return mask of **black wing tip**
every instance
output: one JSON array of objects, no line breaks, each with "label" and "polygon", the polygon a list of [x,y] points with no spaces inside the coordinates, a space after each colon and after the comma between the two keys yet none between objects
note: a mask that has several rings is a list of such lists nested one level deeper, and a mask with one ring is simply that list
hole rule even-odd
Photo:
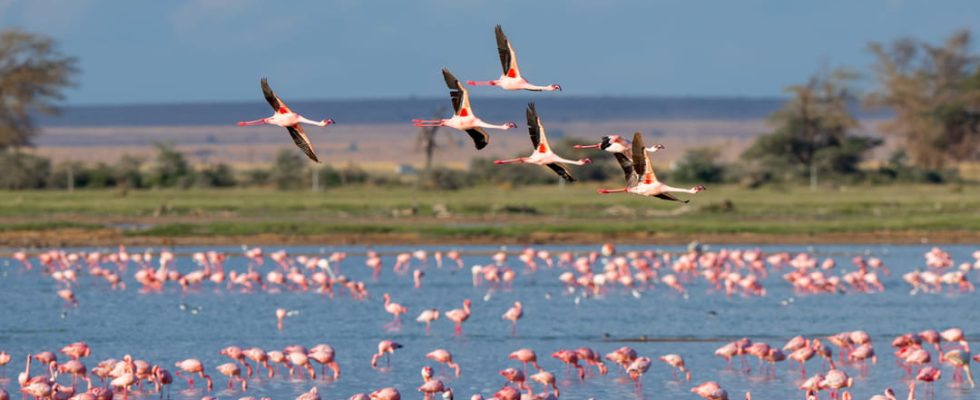
[{"label": "black wing tip", "polygon": [[475,147],[477,150],[481,150],[485,148],[488,144],[487,142],[482,142],[474,141]]}]

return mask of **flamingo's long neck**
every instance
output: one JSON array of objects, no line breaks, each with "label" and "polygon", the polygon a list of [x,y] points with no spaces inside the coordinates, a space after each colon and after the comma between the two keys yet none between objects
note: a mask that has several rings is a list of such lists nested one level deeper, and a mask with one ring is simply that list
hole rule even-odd
[{"label": "flamingo's long neck", "polygon": [[478,119],[474,124],[476,126],[484,128],[496,129],[503,130],[507,130],[512,129],[512,126],[511,126],[507,124],[502,124],[498,125],[490,124]]},{"label": "flamingo's long neck", "polygon": [[580,165],[578,166],[584,165],[588,163],[585,159],[575,160],[571,160],[565,159],[556,155],[555,158],[556,161],[574,165]]},{"label": "flamingo's long neck", "polygon": [[526,90],[543,91],[554,91],[558,90],[557,87],[551,85],[545,86],[540,86],[531,84],[527,84],[525,87]]},{"label": "flamingo's long neck", "polygon": [[693,194],[698,192],[693,188],[687,189],[673,187],[665,185],[664,186],[664,191],[667,192],[677,192],[688,193]]}]

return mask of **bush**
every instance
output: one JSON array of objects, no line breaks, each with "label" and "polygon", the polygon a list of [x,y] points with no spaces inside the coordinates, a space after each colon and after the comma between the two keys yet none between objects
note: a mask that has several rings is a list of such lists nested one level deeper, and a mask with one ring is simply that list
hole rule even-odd
[{"label": "bush", "polygon": [[50,160],[39,156],[20,152],[16,150],[8,150],[6,151],[0,151],[0,172],[0,188],[11,190],[39,189],[44,187],[50,174],[51,168]]},{"label": "bush", "polygon": [[196,185],[204,187],[216,187],[220,188],[237,186],[237,182],[233,170],[226,164],[221,163],[209,166],[204,168],[197,174]]},{"label": "bush", "polygon": [[113,179],[116,185],[121,185],[130,188],[142,188],[148,186],[148,181],[142,171],[143,158],[129,155],[123,155],[112,168]]},{"label": "bush", "polygon": [[277,188],[281,190],[298,189],[304,187],[305,175],[304,161],[295,151],[284,149],[279,152],[273,165],[269,172],[269,181]]},{"label": "bush", "polygon": [[437,167],[432,169],[427,173],[419,177],[420,181],[420,187],[428,189],[447,190],[456,190],[468,187],[473,186],[473,181],[469,173],[465,171],[458,170],[442,167]]},{"label": "bush", "polygon": [[725,181],[726,177],[726,165],[718,161],[721,156],[721,152],[719,148],[700,147],[687,150],[680,160],[678,160],[671,172],[672,179],[679,182],[696,183],[716,183]]},{"label": "bush", "polygon": [[156,147],[158,152],[153,178],[153,185],[160,187],[178,187],[185,188],[190,187],[193,182],[193,171],[186,160],[183,153],[176,150],[173,144],[156,143]]}]

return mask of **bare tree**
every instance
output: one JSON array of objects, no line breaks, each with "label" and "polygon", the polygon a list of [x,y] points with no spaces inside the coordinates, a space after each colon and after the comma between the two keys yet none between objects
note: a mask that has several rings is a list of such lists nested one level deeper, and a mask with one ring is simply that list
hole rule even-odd
[{"label": "bare tree", "polygon": [[72,85],[71,77],[77,72],[75,58],[62,55],[57,49],[53,38],[12,29],[0,32],[0,149],[30,145],[30,139],[38,133],[31,115],[32,112],[53,113],[57,111],[53,103],[64,98],[61,90]]},{"label": "bare tree", "polygon": [[[425,155],[425,161],[423,173],[423,176],[427,175],[431,169],[432,165],[432,161],[435,151],[440,147],[437,141],[437,134],[439,130],[439,126],[433,126],[431,127],[420,127],[416,142],[416,151],[423,151]],[[433,119],[441,119],[445,111],[445,106],[439,106],[433,115]]]},{"label": "bare tree", "polygon": [[966,29],[953,34],[940,47],[910,39],[899,39],[887,46],[877,43],[870,43],[870,50],[877,58],[874,69],[880,88],[866,99],[870,105],[891,108],[896,116],[882,126],[884,131],[901,139],[914,164],[928,168],[941,168],[951,162],[959,162],[980,157],[980,58],[970,53],[971,35]]}]

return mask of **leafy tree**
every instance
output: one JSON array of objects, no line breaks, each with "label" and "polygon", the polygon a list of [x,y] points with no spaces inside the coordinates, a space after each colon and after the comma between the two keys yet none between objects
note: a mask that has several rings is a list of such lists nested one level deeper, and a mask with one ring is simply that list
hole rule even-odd
[{"label": "leafy tree", "polygon": [[123,186],[129,188],[140,188],[145,187],[147,183],[142,171],[143,159],[139,157],[130,155],[123,155],[112,168],[112,175],[117,185]]},{"label": "leafy tree", "polygon": [[726,166],[719,161],[721,157],[721,150],[713,147],[700,147],[687,150],[671,170],[671,179],[681,182],[713,183],[722,182],[725,178]]},{"label": "leafy tree", "polygon": [[899,39],[887,46],[877,43],[870,43],[870,50],[877,58],[874,70],[879,86],[878,90],[870,94],[866,100],[870,105],[890,108],[895,114],[894,118],[881,126],[885,132],[901,139],[913,163],[921,167],[939,169],[951,163],[980,158],[980,58],[970,53],[971,35],[966,29],[953,34],[940,47],[909,39]]},{"label": "leafy tree", "polygon": [[11,151],[0,151],[0,172],[0,188],[10,190],[33,189],[39,189],[44,187],[51,170],[51,165],[50,160],[42,157],[18,151]]},{"label": "leafy tree", "polygon": [[52,39],[45,36],[10,29],[0,32],[0,149],[30,145],[30,141],[38,132],[31,115],[32,112],[51,113],[57,112],[53,103],[63,98],[62,90],[68,86],[72,85],[71,78],[76,72],[76,59],[61,55]]},{"label": "leafy tree", "polygon": [[269,174],[269,181],[275,185],[279,190],[296,189],[303,187],[304,181],[306,174],[304,171],[304,162],[302,158],[298,156],[296,152],[288,149],[282,149],[278,154]]},{"label": "leafy tree", "polygon": [[173,187],[178,186],[186,188],[193,182],[193,172],[188,163],[184,155],[175,148],[173,144],[157,143],[155,146],[158,152],[153,180],[155,185],[162,187]]},{"label": "leafy tree", "polygon": [[878,145],[880,141],[850,136],[850,131],[858,124],[847,108],[855,97],[847,85],[855,76],[850,71],[838,69],[832,72],[814,75],[803,85],[792,86],[788,89],[794,96],[783,108],[772,115],[770,121],[775,127],[775,131],[760,136],[742,155],[742,159],[750,164],[750,175],[787,179],[805,176],[810,176],[811,187],[815,186],[818,172],[849,171],[854,172],[867,151]]}]

